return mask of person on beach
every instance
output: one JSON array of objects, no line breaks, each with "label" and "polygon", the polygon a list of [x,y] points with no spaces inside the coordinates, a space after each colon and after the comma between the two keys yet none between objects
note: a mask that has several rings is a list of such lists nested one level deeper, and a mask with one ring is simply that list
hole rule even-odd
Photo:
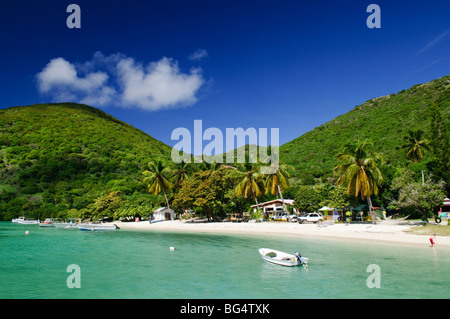
[{"label": "person on beach", "polygon": [[429,238],[430,244],[431,242],[431,247],[434,247],[436,238],[436,234],[433,234],[433,236]]},{"label": "person on beach", "polygon": [[351,213],[352,212],[348,211],[346,213],[346,221],[348,225],[351,221]]}]

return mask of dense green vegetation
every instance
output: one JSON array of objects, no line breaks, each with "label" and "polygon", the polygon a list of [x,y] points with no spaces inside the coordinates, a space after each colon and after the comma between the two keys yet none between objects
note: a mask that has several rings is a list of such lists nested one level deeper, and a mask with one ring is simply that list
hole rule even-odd
[{"label": "dense green vegetation", "polygon": [[302,211],[313,211],[324,205],[341,208],[367,203],[424,218],[436,211],[440,201],[450,190],[449,134],[450,114],[450,75],[388,96],[370,100],[352,110],[280,147],[281,165],[275,167],[277,174],[260,174],[259,165],[250,163],[228,165],[183,163],[176,164],[171,161],[171,148],[129,125],[114,118],[102,111],[89,106],[71,103],[31,105],[0,110],[0,221],[23,215],[33,218],[58,217],[77,217],[92,219],[104,217],[148,216],[154,208],[169,205],[179,213],[186,209],[192,209],[199,214],[214,219],[232,212],[249,211],[251,205],[278,197],[295,199],[295,206]]},{"label": "dense green vegetation", "polygon": [[117,209],[123,206],[136,211],[148,210],[158,203],[156,196],[148,194],[148,190],[142,182],[142,173],[150,160],[159,159],[169,163],[171,148],[129,125],[114,118],[102,111],[89,106],[70,103],[62,104],[44,104],[10,108],[0,111],[0,218],[6,220],[19,215],[25,215],[36,218],[65,216],[69,215],[87,217],[94,215],[108,215],[117,210],[104,203],[110,198]]},{"label": "dense green vegetation", "polygon": [[351,144],[346,144],[343,149],[343,151],[338,154],[337,157],[341,162],[334,170],[339,176],[337,183],[338,186],[347,185],[347,194],[356,197],[361,196],[362,201],[367,198],[369,210],[372,215],[372,222],[374,219],[371,198],[372,195],[378,195],[379,191],[379,186],[383,182],[382,174],[379,168],[383,157],[378,153],[370,154],[367,152],[368,142],[361,142],[363,143]]},{"label": "dense green vegetation", "polygon": [[[295,167],[297,177],[314,184],[318,178],[324,183],[333,178],[333,168],[339,163],[335,155],[340,152],[343,145],[349,142],[353,143],[358,140],[372,142],[374,151],[382,154],[387,165],[400,166],[408,165],[409,161],[406,157],[406,150],[401,148],[405,142],[404,138],[410,130],[423,130],[426,137],[430,139],[432,134],[432,120],[433,114],[432,106],[436,106],[440,112],[444,125],[448,128],[450,124],[450,75],[424,84],[419,84],[398,93],[371,99],[344,114],[281,146],[280,151],[281,160]],[[420,169],[433,159],[429,156],[425,156],[423,163],[418,165]]]},{"label": "dense green vegetation", "polygon": [[[333,207],[357,206],[363,203],[362,199],[351,196],[340,187],[335,187],[340,178],[344,178],[339,171],[343,154],[347,143],[369,142],[368,151],[383,159],[377,165],[382,176],[381,184],[377,185],[378,191],[371,198],[375,206],[382,206],[392,213],[398,212],[402,215],[410,214],[414,217],[425,219],[435,214],[444,197],[450,195],[450,157],[449,153],[450,111],[450,75],[439,79],[404,90],[398,93],[370,100],[348,112],[281,146],[280,151],[281,160],[293,166],[295,174],[291,177],[291,188],[287,191],[291,197],[296,199],[296,206],[300,208],[317,209],[322,205]],[[347,190],[351,188],[351,184],[345,183]]]}]

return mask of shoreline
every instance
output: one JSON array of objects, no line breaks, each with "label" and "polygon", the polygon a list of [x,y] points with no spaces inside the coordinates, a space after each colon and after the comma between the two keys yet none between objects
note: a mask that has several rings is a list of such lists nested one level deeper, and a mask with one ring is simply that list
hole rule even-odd
[{"label": "shoreline", "polygon": [[[244,223],[220,222],[182,222],[175,220],[173,221],[165,221],[151,224],[147,221],[133,222],[113,222],[122,229],[145,231],[161,231],[182,232],[205,233],[228,234],[257,235],[292,237],[329,238],[368,240],[374,242],[391,242],[410,244],[416,244],[430,246],[429,240],[430,236],[407,233],[413,227],[419,227],[412,225],[401,225],[397,223],[377,222],[377,225],[367,224],[327,224],[326,222],[318,225],[314,224],[304,224],[280,222]],[[436,246],[446,246],[450,247],[450,236],[437,236]]]}]

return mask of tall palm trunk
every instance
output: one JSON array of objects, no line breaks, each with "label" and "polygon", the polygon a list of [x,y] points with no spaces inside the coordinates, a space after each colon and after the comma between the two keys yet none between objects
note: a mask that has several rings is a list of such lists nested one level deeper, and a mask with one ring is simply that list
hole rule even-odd
[{"label": "tall palm trunk", "polygon": [[[260,214],[260,210],[259,203],[257,199],[256,195],[252,187],[252,194],[256,204],[257,208],[257,212],[258,212],[257,216],[261,216],[258,214]],[[264,212],[263,215],[265,216]]]},{"label": "tall palm trunk", "polygon": [[376,219],[375,213],[374,215],[373,208],[371,198],[369,195],[367,198],[369,209],[370,214],[372,222],[372,224],[376,224],[375,217]]},{"label": "tall palm trunk", "polygon": [[[278,191],[283,204],[283,208],[286,213],[288,213],[286,205],[283,197],[282,194],[280,187],[280,185],[277,185]],[[288,215],[287,218],[289,219],[290,218],[289,215],[290,214],[286,214]],[[291,220],[287,220],[289,221]]]},{"label": "tall palm trunk", "polygon": [[258,212],[260,210],[258,201],[254,191],[252,187],[252,194],[254,199],[256,203],[257,208]]},{"label": "tall palm trunk", "polygon": [[170,208],[169,205],[168,199],[165,192],[163,190],[163,194],[164,194],[167,206],[167,208]]}]

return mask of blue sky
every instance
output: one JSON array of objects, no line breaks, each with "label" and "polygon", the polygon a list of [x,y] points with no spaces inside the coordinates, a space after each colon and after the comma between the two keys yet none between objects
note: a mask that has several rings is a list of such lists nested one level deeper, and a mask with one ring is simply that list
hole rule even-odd
[{"label": "blue sky", "polygon": [[[136,1],[1,1],[0,9],[0,107],[62,101],[83,102],[99,108],[172,146],[178,141],[171,141],[171,132],[180,126],[193,130],[194,120],[203,120],[203,128],[216,127],[225,132],[225,128],[279,128],[281,145],[375,97],[397,92],[419,83],[423,83],[450,73],[450,2],[446,0],[352,1],[218,1]],[[367,8],[373,2],[381,7],[381,29],[371,29],[366,26]],[[65,9],[73,2],[81,7],[81,29],[69,29],[65,23],[69,15]]]}]

